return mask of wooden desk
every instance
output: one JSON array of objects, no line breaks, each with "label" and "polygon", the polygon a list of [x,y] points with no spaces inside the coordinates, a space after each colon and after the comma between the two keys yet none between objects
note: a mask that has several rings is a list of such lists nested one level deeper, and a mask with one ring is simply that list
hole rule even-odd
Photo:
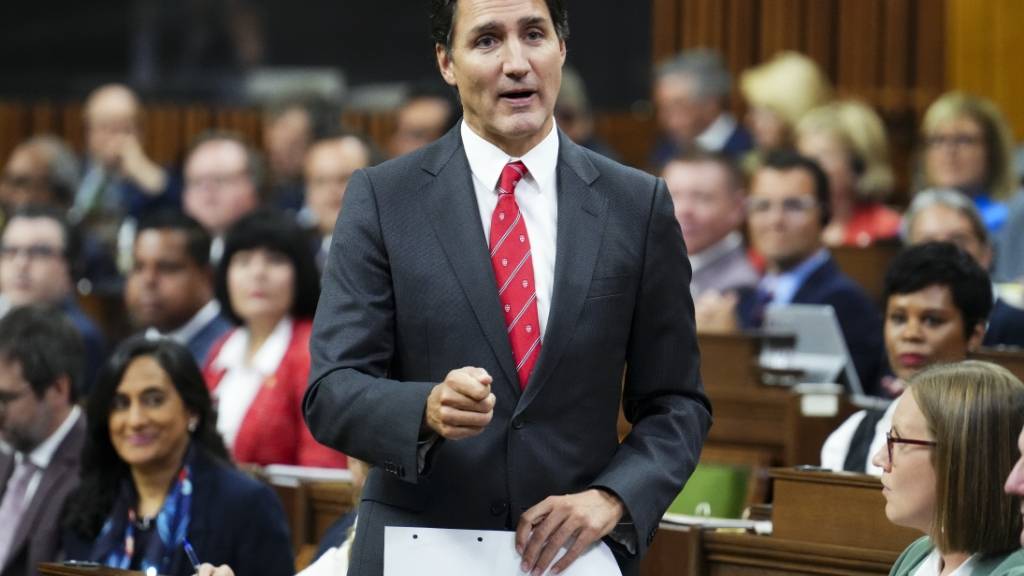
[{"label": "wooden desk", "polygon": [[1000,365],[1007,369],[1019,379],[1024,380],[1024,351],[1018,350],[1008,350],[989,348],[982,348],[969,354],[969,358],[991,362]]},{"label": "wooden desk", "polygon": [[770,465],[789,466],[819,463],[821,446],[827,437],[854,409],[844,397],[840,397],[834,414],[823,416],[812,415],[805,410],[804,399],[787,387],[761,385],[757,361],[763,337],[753,334],[736,333],[732,334],[698,334],[702,356],[701,371],[706,393],[712,403],[714,419],[706,447],[757,452],[767,455]]},{"label": "wooden desk", "polygon": [[879,480],[871,476],[778,469],[771,471],[775,501],[772,507],[773,532],[770,536],[720,531],[662,524],[641,567],[642,576],[679,576],[694,575],[729,576],[801,574],[844,575],[886,575],[902,550],[921,534],[890,524],[884,514],[884,501]]},{"label": "wooden desk", "polygon": [[144,572],[123,570],[101,566],[77,566],[60,563],[40,563],[37,568],[39,573],[44,576],[144,576]]}]

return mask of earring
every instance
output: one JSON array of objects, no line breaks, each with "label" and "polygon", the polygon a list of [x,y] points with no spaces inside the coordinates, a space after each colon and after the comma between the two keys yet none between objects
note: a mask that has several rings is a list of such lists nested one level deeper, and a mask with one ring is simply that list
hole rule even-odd
[{"label": "earring", "polygon": [[194,433],[196,430],[198,426],[198,420],[194,418],[190,419],[188,423],[187,428],[190,433]]}]

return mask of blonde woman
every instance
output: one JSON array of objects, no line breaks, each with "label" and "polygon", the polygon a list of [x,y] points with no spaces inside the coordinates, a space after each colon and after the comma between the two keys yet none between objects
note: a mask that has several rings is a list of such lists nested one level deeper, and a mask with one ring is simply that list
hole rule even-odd
[{"label": "blonde woman", "polygon": [[888,519],[896,524],[916,529],[926,534],[903,552],[890,571],[890,576],[1003,575],[1024,573],[1024,551],[1019,550],[1022,521],[1019,498],[1003,492],[1004,483],[1016,460],[1015,439],[1024,422],[1024,384],[1004,368],[984,362],[968,361],[931,368],[913,377],[908,391],[899,398],[886,445],[875,454],[873,463],[883,469],[882,482]]},{"label": "blonde woman", "polygon": [[923,175],[926,186],[958,189],[973,199],[981,214],[987,228],[994,233],[1002,227],[1007,217],[1007,209],[1004,202],[1011,197],[1016,188],[1013,174],[1012,151],[1012,137],[1004,116],[992,102],[960,92],[948,92],[934,102],[926,112],[922,127],[923,151]]},{"label": "blonde woman", "polygon": [[794,145],[794,127],[802,116],[810,110],[827,102],[831,96],[831,87],[827,79],[815,62],[803,54],[792,52],[780,52],[767,62],[742,72],[740,86],[742,94],[749,106],[747,123],[753,135],[756,147],[761,153],[776,149],[791,149]]},{"label": "blonde woman", "polygon": [[823,239],[828,246],[867,246],[879,240],[892,239],[899,235],[900,214],[883,203],[892,191],[894,179],[888,160],[888,145],[884,124],[872,108],[860,102],[847,100],[835,102],[813,109],[802,117],[796,127],[797,147],[800,153],[817,161],[828,176],[831,196],[831,218],[823,233]]}]

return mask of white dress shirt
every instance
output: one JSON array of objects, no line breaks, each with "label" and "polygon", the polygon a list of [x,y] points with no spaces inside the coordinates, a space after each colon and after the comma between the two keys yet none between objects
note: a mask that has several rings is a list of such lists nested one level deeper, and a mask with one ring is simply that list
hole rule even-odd
[{"label": "white dress shirt", "polygon": [[225,370],[224,374],[213,395],[218,407],[217,428],[228,447],[232,448],[250,406],[262,387],[265,380],[274,374],[287,351],[291,339],[293,322],[287,315],[278,324],[249,362],[246,358],[250,335],[248,330],[243,327],[236,329],[225,342],[212,365],[217,370]]},{"label": "white dress shirt", "polygon": [[708,128],[695,138],[696,142],[702,149],[714,152],[718,152],[723,149],[737,127],[737,120],[728,112],[720,113]]},{"label": "white dress shirt", "polygon": [[[855,433],[867,412],[862,410],[855,413],[848,418],[834,431],[830,434],[823,445],[821,452],[821,466],[836,471],[842,471]],[[891,429],[893,415],[898,401],[893,400],[886,409],[883,416],[876,425],[864,469],[867,474],[880,477],[884,473],[882,469],[873,465],[871,461],[874,454],[885,447],[886,441],[886,434]]]},{"label": "white dress shirt", "polygon": [[463,121],[461,127],[463,144],[471,172],[485,238],[489,238],[492,215],[498,200],[497,185],[504,166],[511,161],[523,161],[529,173],[516,185],[515,196],[527,230],[533,264],[539,321],[542,340],[545,333],[553,289],[556,248],[557,214],[557,167],[559,148],[558,132],[553,124],[550,132],[542,141],[520,158],[512,157],[477,134]]},{"label": "white dress shirt", "polygon": [[[914,573],[914,576],[939,576],[942,571],[943,565],[940,553],[937,549],[933,549],[931,553],[921,564]],[[947,576],[971,576],[975,565],[977,561],[977,555],[971,555],[967,560]]]}]

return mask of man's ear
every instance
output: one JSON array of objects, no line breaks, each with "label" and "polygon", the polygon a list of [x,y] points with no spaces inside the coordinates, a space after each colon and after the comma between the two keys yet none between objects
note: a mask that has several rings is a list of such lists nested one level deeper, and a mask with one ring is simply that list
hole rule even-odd
[{"label": "man's ear", "polygon": [[977,323],[968,338],[966,345],[968,351],[971,352],[975,351],[980,348],[983,341],[987,325],[987,319]]},{"label": "man's ear", "polygon": [[69,403],[72,396],[72,390],[71,392],[72,383],[70,378],[67,374],[62,374],[56,378],[51,386],[47,390],[52,391]]},{"label": "man's ear", "polygon": [[445,82],[452,86],[456,86],[456,80],[453,68],[453,63],[450,51],[442,44],[437,43],[435,47],[436,56],[439,69]]}]

